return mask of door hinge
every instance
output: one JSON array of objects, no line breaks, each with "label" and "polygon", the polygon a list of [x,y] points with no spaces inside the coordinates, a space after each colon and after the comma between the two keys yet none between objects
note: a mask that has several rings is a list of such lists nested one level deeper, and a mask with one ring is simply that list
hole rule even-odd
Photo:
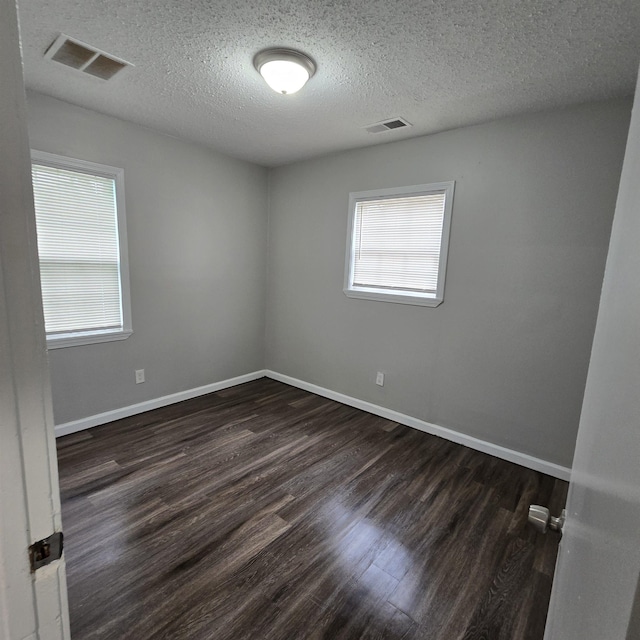
[{"label": "door hinge", "polygon": [[52,562],[61,558],[63,550],[63,532],[55,532],[54,534],[42,540],[36,542],[31,545],[28,550],[30,559],[31,571],[34,572],[38,569]]}]

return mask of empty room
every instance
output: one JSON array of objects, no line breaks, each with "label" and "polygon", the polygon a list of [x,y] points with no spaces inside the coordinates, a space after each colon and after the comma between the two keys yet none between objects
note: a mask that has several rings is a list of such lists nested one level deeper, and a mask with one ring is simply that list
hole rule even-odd
[{"label": "empty room", "polygon": [[634,100],[640,60],[640,3],[629,1],[464,2],[280,0],[270,3],[37,0],[2,0],[0,16],[1,250],[0,640],[249,640],[632,640],[640,638],[640,339],[640,114]]}]

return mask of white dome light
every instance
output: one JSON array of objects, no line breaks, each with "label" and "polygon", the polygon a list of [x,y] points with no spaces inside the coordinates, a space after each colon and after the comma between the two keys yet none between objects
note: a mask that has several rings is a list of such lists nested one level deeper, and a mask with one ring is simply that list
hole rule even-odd
[{"label": "white dome light", "polygon": [[297,51],[286,49],[270,49],[258,53],[254,59],[254,65],[267,83],[275,91],[282,94],[292,94],[300,90],[313,75],[316,69],[315,63],[307,56]]},{"label": "white dome light", "polygon": [[309,74],[306,69],[295,62],[284,60],[273,60],[262,65],[260,69],[260,73],[269,86],[277,92],[284,94],[291,94],[297,92],[305,85],[309,78]]}]

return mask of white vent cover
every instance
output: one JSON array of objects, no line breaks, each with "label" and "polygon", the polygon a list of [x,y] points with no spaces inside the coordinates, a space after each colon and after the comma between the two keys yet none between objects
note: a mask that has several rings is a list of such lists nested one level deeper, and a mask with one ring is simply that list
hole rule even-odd
[{"label": "white vent cover", "polygon": [[128,66],[133,66],[132,64],[99,50],[71,37],[61,34],[46,51],[44,57],[55,61],[90,75],[104,80],[108,80]]},{"label": "white vent cover", "polygon": [[404,128],[412,126],[409,122],[402,118],[396,117],[381,122],[366,126],[365,128],[367,132],[372,133],[377,133]]}]

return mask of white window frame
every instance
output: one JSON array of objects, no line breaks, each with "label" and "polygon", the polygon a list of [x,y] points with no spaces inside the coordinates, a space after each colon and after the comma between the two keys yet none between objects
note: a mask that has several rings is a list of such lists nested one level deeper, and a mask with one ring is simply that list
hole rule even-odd
[{"label": "white window frame", "polygon": [[[433,307],[439,306],[444,300],[445,281],[455,181],[436,183],[349,193],[349,212],[344,283],[344,292],[347,297],[404,304]],[[402,290],[395,291],[353,286],[355,241],[354,225],[356,214],[356,206],[359,201],[381,200],[405,196],[409,197],[429,194],[435,192],[445,192],[445,203],[438,272],[437,288],[435,294]]]},{"label": "white window frame", "polygon": [[123,325],[122,329],[76,331],[53,335],[47,335],[47,349],[53,349],[122,340],[127,339],[133,332],[132,325],[128,255],[124,185],[124,169],[32,149],[31,154],[32,163],[38,164],[110,178],[115,182],[119,255],[120,289]]}]

